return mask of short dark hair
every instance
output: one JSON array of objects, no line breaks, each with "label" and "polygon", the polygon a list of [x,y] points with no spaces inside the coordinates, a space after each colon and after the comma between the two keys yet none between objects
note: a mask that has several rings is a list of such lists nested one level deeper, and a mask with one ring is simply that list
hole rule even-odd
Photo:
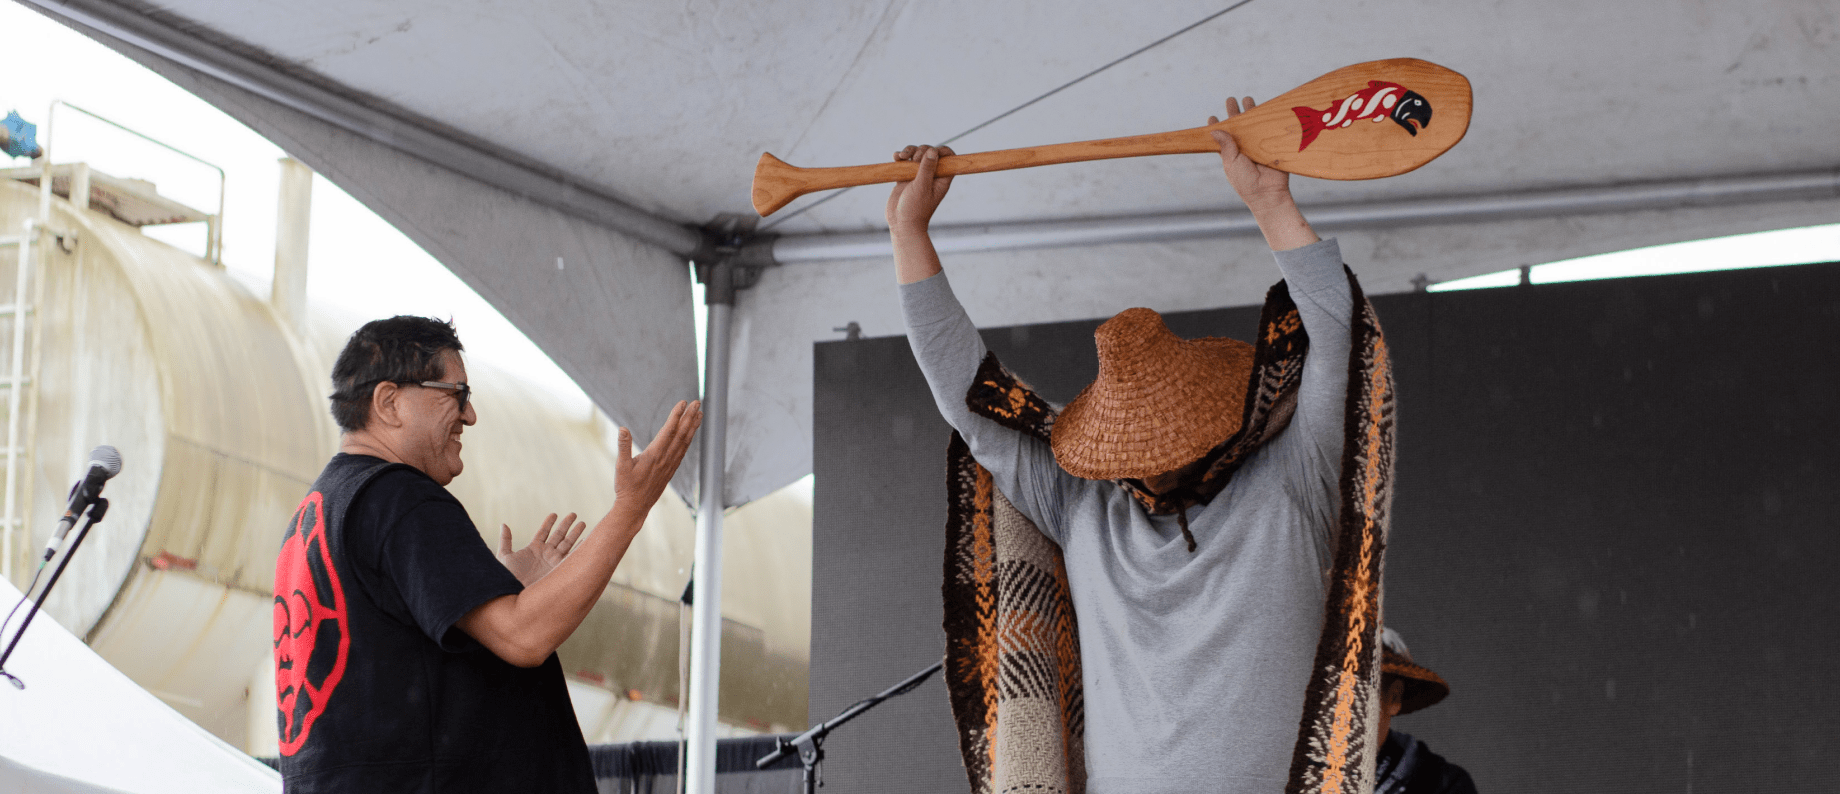
[{"label": "short dark hair", "polygon": [[444,370],[443,351],[464,351],[452,322],[424,317],[401,315],[367,323],[352,335],[336,361],[332,374],[331,413],[343,432],[361,431],[368,423],[373,389],[382,382],[415,382],[442,379]]}]

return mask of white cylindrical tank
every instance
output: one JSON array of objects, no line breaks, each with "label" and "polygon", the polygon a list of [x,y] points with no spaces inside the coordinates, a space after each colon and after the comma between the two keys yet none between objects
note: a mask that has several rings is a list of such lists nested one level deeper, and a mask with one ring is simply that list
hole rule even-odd
[{"label": "white cylindrical tank", "polygon": [[[310,312],[305,339],[286,328],[273,308],[217,266],[141,234],[102,205],[83,210],[54,197],[47,226],[63,235],[34,244],[32,278],[43,278],[42,300],[31,317],[38,344],[35,415],[21,469],[32,509],[15,541],[14,580],[23,588],[92,446],[107,443],[120,449],[124,469],[105,489],[112,509],[84,544],[47,604],[47,612],[147,689],[229,742],[259,753],[273,747],[259,714],[273,696],[266,660],[272,648],[272,581],[276,551],[288,519],[337,444],[337,431],[328,412],[331,361],[357,323]],[[693,521],[686,506],[667,493],[628,553],[600,604],[560,652],[591,742],[658,737],[659,714],[675,708],[678,696],[678,597],[688,576]],[[480,422],[466,432],[465,471],[450,487],[494,548],[500,523],[510,524],[523,544],[546,513],[579,512],[591,526],[612,504],[614,428],[602,414],[574,415],[541,392],[479,361],[468,361]],[[805,724],[809,586],[809,505],[785,494],[742,509],[729,519],[727,589],[748,594],[725,605],[722,720],[740,730],[792,729]],[[15,233],[40,210],[39,189],[24,182],[0,178],[0,235]],[[13,284],[17,250],[0,249],[0,284]],[[11,322],[0,324],[0,359],[10,350]]]}]

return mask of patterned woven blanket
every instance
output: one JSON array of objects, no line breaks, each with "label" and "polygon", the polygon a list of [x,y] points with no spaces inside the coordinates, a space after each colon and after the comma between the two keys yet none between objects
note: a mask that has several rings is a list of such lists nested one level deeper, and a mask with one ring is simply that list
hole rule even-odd
[{"label": "patterned woven blanket", "polygon": [[[944,588],[947,685],[973,794],[1080,794],[1085,788],[1083,695],[1078,630],[1060,549],[1006,501],[956,433],[948,451],[948,514]],[[1390,507],[1393,463],[1394,391],[1388,350],[1372,308],[1349,272],[1354,305],[1338,526],[1325,617],[1304,702],[1286,793],[1372,794],[1380,670],[1380,583]],[[1242,429],[1210,453],[1203,475],[1170,495],[1154,496],[1134,480],[1119,483],[1151,513],[1169,513],[1213,498],[1252,452],[1283,430],[1294,412],[1308,338],[1284,283],[1272,287],[1263,309]],[[1017,431],[1049,440],[1055,409],[999,364],[993,354],[985,359],[966,399],[973,410]]]}]

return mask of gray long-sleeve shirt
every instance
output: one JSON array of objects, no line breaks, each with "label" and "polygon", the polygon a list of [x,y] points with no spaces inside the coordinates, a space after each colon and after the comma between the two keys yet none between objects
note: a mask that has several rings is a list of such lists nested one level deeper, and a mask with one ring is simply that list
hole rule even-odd
[{"label": "gray long-sleeve shirt", "polygon": [[1296,414],[1286,430],[1251,456],[1219,495],[1187,516],[1199,548],[1190,554],[1174,516],[1151,516],[1113,482],[1079,479],[1059,468],[1048,444],[969,412],[965,397],[987,349],[942,274],[900,288],[911,344],[943,416],[963,437],[1004,495],[1062,548],[1080,631],[1086,710],[1086,755],[1090,792],[1274,792],[1282,789],[1288,770],[1322,617],[1338,493],[1352,302],[1335,240],[1275,254],[1310,340]]}]

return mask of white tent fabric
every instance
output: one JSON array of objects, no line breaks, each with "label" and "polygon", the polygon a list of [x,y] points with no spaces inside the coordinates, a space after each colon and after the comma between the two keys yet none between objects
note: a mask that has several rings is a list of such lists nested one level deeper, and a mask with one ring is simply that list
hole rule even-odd
[{"label": "white tent fabric", "polygon": [[[692,227],[724,212],[746,212],[752,163],[765,150],[801,166],[882,161],[898,143],[945,140],[1233,4],[1218,0],[1133,5],[954,0],[926,3],[604,3],[587,0],[232,2],[225,0],[20,0],[59,18],[158,32],[168,57],[227,47],[280,74],[402,121],[365,126],[302,113],[118,41],[110,41],[262,131],[397,224],[519,324],[617,420],[655,427],[671,397],[686,393],[692,358],[683,244],[651,227],[611,233],[567,196],[480,187],[508,182],[403,142],[410,128],[465,142],[476,156],[534,165],[663,226]],[[1334,231],[1371,292],[1403,291],[1420,272],[1434,281],[1642,245],[1833,221],[1840,213],[1840,161],[1831,144],[1840,112],[1840,7],[1826,0],[1741,4],[1704,0],[1575,0],[1503,5],[1414,0],[1354,5],[1326,0],[1253,0],[955,142],[966,151],[1158,131],[1201,124],[1228,92],[1269,97],[1340,65],[1386,57],[1423,57],[1468,75],[1476,92],[1468,139],[1419,172],[1376,182],[1299,181],[1294,190],[1305,205],[1354,204],[1364,225]],[[854,320],[871,336],[900,331],[887,264],[874,258],[772,267],[737,302],[726,503],[742,504],[810,471],[810,344]],[[990,325],[1102,316],[1136,304],[1169,310],[1255,302],[1277,275],[1242,223],[1240,236],[1145,241],[947,256],[975,320]],[[1028,221],[1236,211],[1215,163],[1203,155],[1071,165],[960,179],[937,222],[973,231]],[[868,187],[830,199],[807,197],[767,222],[781,251],[831,244],[880,227],[884,189]],[[1375,220],[1390,207],[1429,200],[1443,207],[1519,205],[1506,213],[1432,213],[1389,225]],[[1518,201],[1622,189],[1631,201]],[[582,255],[595,269],[554,273],[555,256]],[[1748,179],[1767,185],[1759,190],[1701,189]]]},{"label": "white tent fabric", "polygon": [[[210,734],[119,672],[56,622],[43,614],[34,618],[7,664],[7,671],[27,684],[23,690],[0,683],[0,791],[9,794],[99,794],[115,792],[190,794],[280,792],[282,780],[274,770]],[[0,603],[10,607],[21,597],[17,588],[0,578]],[[23,617],[23,607],[4,636],[10,640]]]},{"label": "white tent fabric", "polygon": [[[1826,222],[1840,216],[1840,159],[1832,145],[1840,98],[1840,6],[1829,0],[1562,0],[1516,4],[1407,0],[1352,5],[1338,0],[1174,0],[1150,4],[1023,0],[883,0],[879,3],[736,1],[438,0],[17,0],[86,31],[177,81],[273,139],[404,230],[519,325],[613,417],[643,433],[660,423],[665,405],[694,389],[686,258],[722,255],[696,227],[724,213],[746,213],[752,164],[763,149],[799,166],[879,162],[904,142],[950,142],[969,152],[1198,126],[1228,92],[1268,98],[1339,66],[1387,57],[1421,57],[1468,75],[1476,94],[1467,140],[1414,173],[1366,184],[1299,180],[1294,190],[1313,218],[1340,221],[1343,250],[1372,293],[1404,290],[1415,273],[1437,280],[1648,244]],[[1070,165],[963,178],[937,219],[953,242],[947,264],[975,320],[985,326],[1102,316],[1136,304],[1172,310],[1255,302],[1276,275],[1208,155]],[[852,321],[873,336],[900,331],[889,267],[874,245],[885,189],[805,197],[765,225],[744,251],[778,256],[735,307],[724,491],[707,502],[740,505],[810,471],[812,344]],[[701,629],[693,642],[690,780],[711,772],[715,647]],[[715,509],[699,523],[698,576],[719,580]],[[698,625],[720,591],[699,585]],[[689,496],[694,463],[675,484]]]},{"label": "white tent fabric", "polygon": [[[642,445],[662,423],[677,400],[696,398],[695,334],[688,270],[681,258],[615,230],[523,198],[391,148],[94,31],[86,31],[246,123],[370,207],[450,269],[550,355],[616,423],[636,428],[635,436]],[[681,495],[695,492],[694,449],[674,484]],[[541,292],[541,301],[518,300]]]}]

